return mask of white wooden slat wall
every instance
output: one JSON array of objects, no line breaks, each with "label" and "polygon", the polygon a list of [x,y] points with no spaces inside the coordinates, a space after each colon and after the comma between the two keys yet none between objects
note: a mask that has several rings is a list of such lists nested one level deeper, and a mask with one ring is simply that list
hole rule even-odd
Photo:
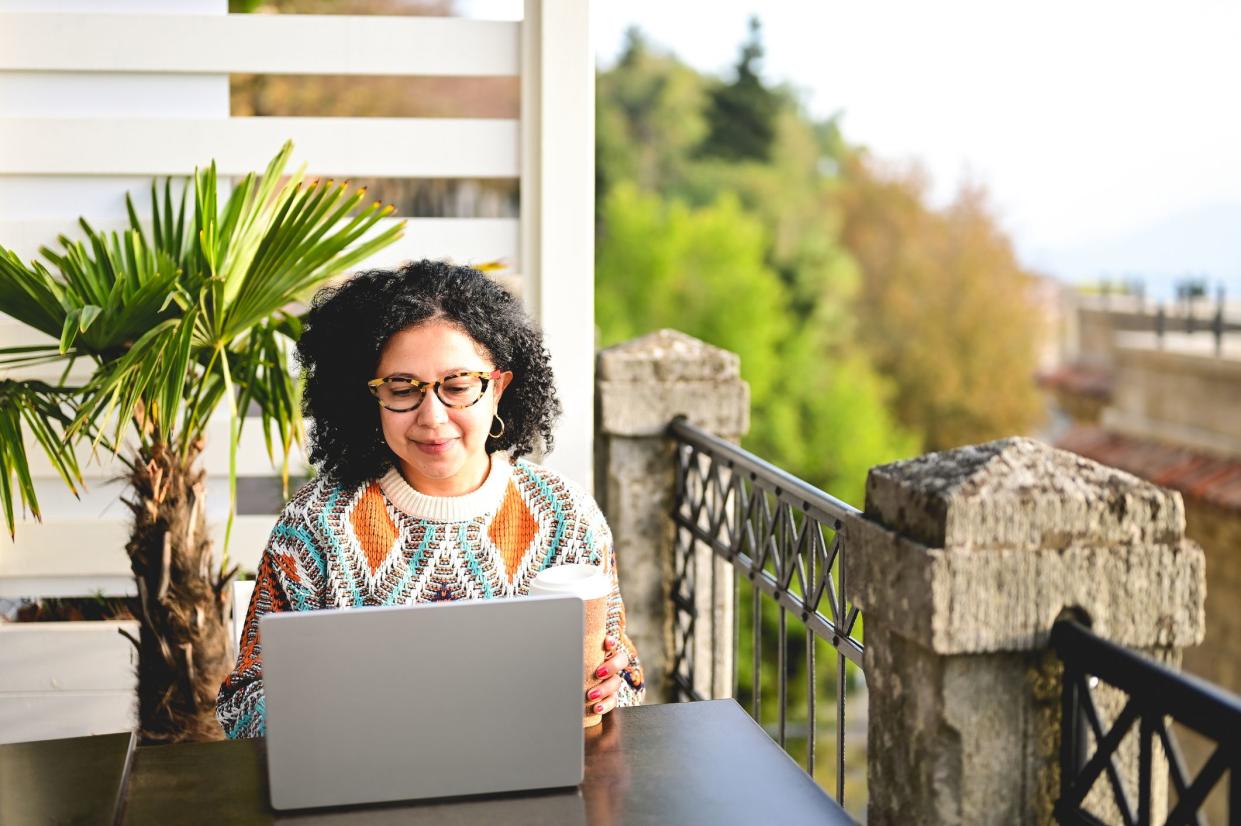
[{"label": "white wooden slat wall", "polygon": [[423,17],[276,15],[167,14],[161,7],[159,14],[75,14],[71,25],[66,28],[63,14],[31,13],[8,15],[0,32],[0,70],[216,74],[245,73],[349,75],[472,76],[517,76],[520,72],[520,25],[509,22]]},{"label": "white wooden slat wall", "polygon": [[[466,263],[503,259],[516,269],[533,315],[545,326],[566,412],[557,435],[558,451],[543,460],[590,487],[593,416],[593,71],[586,14],[578,0],[526,0],[526,18],[538,24],[450,19],[228,14],[224,0],[0,0],[0,243],[28,259],[62,232],[76,238],[79,214],[105,229],[124,225],[124,192],[134,192],[140,205],[152,175],[182,175],[213,158],[225,176],[261,169],[286,138],[295,140],[295,163],[306,162],[309,174],[337,177],[518,178],[522,195],[522,218],[411,219],[404,239],[358,267],[390,267],[418,257],[449,258]],[[524,82],[522,120],[362,118],[230,118],[229,73],[352,75],[531,76],[537,83]],[[45,459],[34,460],[46,521],[20,523],[16,542],[0,539],[0,597],[133,593],[124,546],[127,518],[116,486],[105,483],[117,466],[87,464],[91,490],[80,503],[69,496]],[[113,730],[132,717],[131,688],[94,683],[67,690],[76,676],[54,688],[0,683],[0,741]],[[228,426],[214,420],[204,465],[214,478],[208,514],[217,545],[222,538]],[[274,516],[242,515],[235,521],[230,555],[247,567],[254,567]],[[239,451],[243,474],[273,477],[258,427],[250,426]],[[79,676],[99,671],[71,645],[46,661]],[[0,347],[31,343],[42,336],[0,315]],[[7,673],[17,647],[0,636],[0,673]],[[103,656],[129,658],[128,642],[109,630],[124,646],[105,646]],[[542,226],[548,203],[566,198],[551,225]]]},{"label": "white wooden slat wall", "polygon": [[[84,211],[97,226],[123,226],[123,192],[133,189],[140,200],[149,175],[182,174],[211,157],[225,176],[261,169],[278,146],[291,137],[311,174],[341,177],[520,177],[517,122],[500,120],[373,118],[228,118],[229,72],[416,75],[511,75],[520,72],[520,23],[453,19],[225,14],[225,3],[198,0],[191,14],[168,13],[130,0],[69,1],[39,6],[0,0],[0,242],[29,258],[61,232],[76,237],[75,217]],[[359,268],[391,266],[419,257],[449,257],[459,261],[518,260],[519,222],[512,219],[413,219],[401,241],[360,264]],[[273,474],[257,428],[250,427],[239,449],[242,474]],[[222,418],[213,424],[205,464],[210,475],[226,472],[227,427]],[[0,318],[0,347],[46,340],[41,334]],[[62,484],[36,449],[32,466],[42,491]],[[84,464],[88,477],[98,480],[118,471],[117,463]],[[6,575],[12,556],[0,552],[0,579]],[[52,189],[51,198],[30,197],[43,187]],[[49,590],[64,592],[64,583],[49,583]],[[165,101],[174,102],[175,116],[169,118]],[[29,541],[20,536],[15,551],[22,551]],[[304,457],[295,456],[293,468],[304,466]],[[66,575],[63,565],[48,567]]]},{"label": "white wooden slat wall", "polygon": [[154,119],[137,129],[132,119],[78,118],[0,118],[0,175],[106,175],[137,176],[181,174],[214,158],[220,175],[235,176],[262,169],[286,140],[294,140],[296,157],[307,159],[313,175],[338,177],[475,178],[516,178],[519,172],[516,122],[502,120],[456,119],[266,117],[215,119]]}]

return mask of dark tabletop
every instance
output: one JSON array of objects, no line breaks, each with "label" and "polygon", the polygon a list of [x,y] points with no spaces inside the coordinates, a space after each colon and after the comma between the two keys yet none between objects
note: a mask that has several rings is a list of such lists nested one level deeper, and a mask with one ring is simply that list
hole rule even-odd
[{"label": "dark tabletop", "polygon": [[132,756],[135,737],[129,733],[0,745],[0,824],[83,824],[112,825],[129,760]]},{"label": "dark tabletop", "polygon": [[[586,731],[584,782],[581,787],[556,791],[278,813],[269,807],[263,740],[244,740],[137,748],[133,756],[122,822],[129,824],[207,823],[422,824],[465,826],[472,824],[628,826],[663,824],[726,826],[730,824],[848,824],[854,822],[731,699],[619,709],[606,717],[603,725]],[[113,754],[111,775],[119,779],[124,763],[124,750],[102,737],[0,747],[0,823],[8,824],[7,792],[14,789],[5,770],[5,749],[73,743],[90,743],[95,752]],[[102,818],[61,822],[109,822],[112,800],[99,789],[89,804],[107,812]],[[56,776],[56,769],[43,759],[36,774]],[[44,778],[27,781],[43,789],[54,785]],[[54,787],[65,789],[64,772]],[[49,822],[13,819],[11,823]]]}]

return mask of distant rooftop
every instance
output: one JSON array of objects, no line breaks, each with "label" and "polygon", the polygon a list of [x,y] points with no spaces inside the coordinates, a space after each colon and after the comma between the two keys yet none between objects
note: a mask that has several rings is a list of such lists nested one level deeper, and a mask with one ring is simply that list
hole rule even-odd
[{"label": "distant rooftop", "polygon": [[1175,446],[1149,439],[1120,434],[1100,427],[1076,427],[1058,441],[1057,446],[1102,463],[1127,471],[1159,485],[1178,490],[1187,498],[1241,513],[1241,459],[1215,455],[1199,450]]}]

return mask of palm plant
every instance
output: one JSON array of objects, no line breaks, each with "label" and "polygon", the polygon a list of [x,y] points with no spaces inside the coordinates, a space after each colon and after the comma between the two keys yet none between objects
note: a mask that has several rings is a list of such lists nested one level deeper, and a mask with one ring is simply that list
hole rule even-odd
[{"label": "palm plant", "polygon": [[[74,493],[82,483],[75,446],[108,449],[124,466],[133,521],[127,550],[137,585],[139,624],[139,720],[146,743],[220,737],[213,710],[216,692],[231,663],[232,643],[227,627],[234,567],[226,554],[234,507],[231,500],[223,553],[217,566],[205,522],[204,473],[199,463],[209,418],[222,403],[230,413],[230,501],[235,493],[237,445],[247,409],[256,405],[270,456],[280,447],[287,486],[289,450],[303,439],[298,392],[288,361],[302,322],[294,309],[320,285],[399,237],[404,226],[375,227],[393,209],[376,203],[360,207],[366,191],[284,172],[292,149],[287,143],[261,175],[246,175],[220,208],[215,165],[197,171],[175,199],[171,180],[151,187],[151,223],[142,224],[128,195],[129,228],[122,232],[100,233],[81,219],[85,241],[59,237],[59,251],[41,248],[42,259],[26,263],[0,245],[0,311],[58,340],[58,344],[0,349],[0,366],[13,376],[33,367],[64,363],[59,382],[11,378],[0,381],[0,501],[10,533],[15,533],[15,501],[41,519],[26,447],[42,450]],[[67,381],[74,363],[90,365],[89,377],[75,385]]]}]

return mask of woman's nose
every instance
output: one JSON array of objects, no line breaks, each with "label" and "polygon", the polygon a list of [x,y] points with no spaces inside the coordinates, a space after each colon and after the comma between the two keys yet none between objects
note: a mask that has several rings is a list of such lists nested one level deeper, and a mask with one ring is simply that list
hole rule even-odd
[{"label": "woman's nose", "polygon": [[424,400],[415,411],[415,419],[420,424],[440,425],[448,420],[447,409],[435,393],[429,387],[425,392]]}]

